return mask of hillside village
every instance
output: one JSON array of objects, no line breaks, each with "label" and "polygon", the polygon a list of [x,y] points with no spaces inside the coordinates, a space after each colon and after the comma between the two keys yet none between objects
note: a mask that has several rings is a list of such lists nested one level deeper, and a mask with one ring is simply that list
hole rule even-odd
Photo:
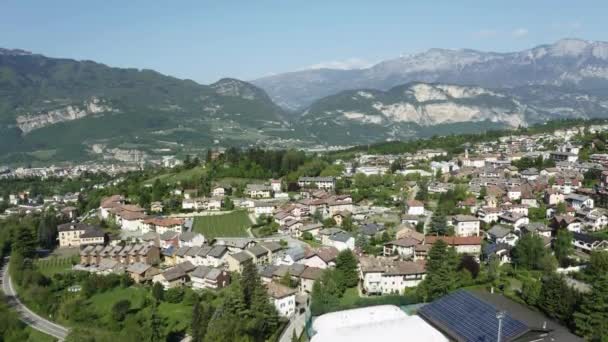
[{"label": "hillside village", "polygon": [[[332,175],[309,174],[290,179],[280,177],[234,184],[214,178],[204,188],[176,182],[163,184],[162,196],[144,203],[118,191],[100,198],[97,206],[85,212],[79,204],[89,191],[112,191],[124,181],[124,177],[76,193],[58,194],[33,203],[27,191],[10,194],[5,200],[5,217],[55,210],[62,223],[56,225],[56,247],[78,256],[71,270],[106,276],[111,274],[126,275],[136,284],[160,285],[166,291],[177,288],[218,291],[226,287],[250,265],[254,265],[271,301],[278,313],[298,330],[299,315],[309,315],[320,287],[327,284],[326,276],[351,254],[356,262],[355,296],[363,298],[414,294],[435,269],[434,246],[454,251],[469,276],[475,278],[480,268],[522,266],[524,244],[541,246],[548,258],[532,261],[531,269],[551,269],[565,275],[566,282],[576,291],[587,294],[591,288],[583,274],[594,252],[608,251],[608,154],[601,152],[604,142],[596,138],[608,130],[608,124],[561,129],[548,133],[503,136],[495,140],[463,144],[461,153],[455,154],[443,149],[422,148],[412,153],[390,154],[357,153],[351,158],[335,157],[327,167]],[[198,222],[231,216],[246,218],[240,233],[223,235],[230,227],[211,227]],[[490,283],[491,290],[510,291],[512,285],[501,280]],[[153,191],[162,181],[138,183],[140,187]],[[208,164],[224,159],[222,152],[209,157]],[[476,280],[469,279],[461,284],[475,284]]]}]

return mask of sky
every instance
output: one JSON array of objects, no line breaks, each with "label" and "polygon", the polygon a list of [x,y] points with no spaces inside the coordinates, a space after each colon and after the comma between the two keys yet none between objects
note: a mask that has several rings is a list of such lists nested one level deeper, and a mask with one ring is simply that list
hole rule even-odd
[{"label": "sky", "polygon": [[211,83],[225,76],[248,80],[284,72],[322,67],[345,68],[365,67],[381,60],[424,51],[430,48],[466,48],[502,52],[521,50],[538,45],[552,43],[565,37],[608,41],[608,25],[605,19],[608,8],[608,1],[515,1],[406,1],[311,0],[301,1],[280,0],[206,1],[106,0],[102,1],[64,0],[2,0],[0,6],[0,47],[22,49],[54,57],[92,60],[112,66],[153,69],[162,73],[203,83]]}]

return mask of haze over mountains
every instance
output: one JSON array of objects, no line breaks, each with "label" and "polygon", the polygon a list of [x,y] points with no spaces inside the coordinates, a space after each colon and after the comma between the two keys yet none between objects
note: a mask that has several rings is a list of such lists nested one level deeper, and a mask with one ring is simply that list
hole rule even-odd
[{"label": "haze over mountains", "polygon": [[114,68],[91,61],[51,58],[21,50],[0,49],[0,162],[19,162],[100,158],[122,151],[155,155],[198,152],[210,146],[304,146],[318,144],[335,144],[348,145],[524,125],[559,118],[608,117],[608,43],[567,39],[519,52],[499,53],[459,50],[432,49],[424,53],[385,61],[366,69],[352,70],[306,70],[259,79],[250,83],[228,77],[208,86],[164,75],[151,70]]}]

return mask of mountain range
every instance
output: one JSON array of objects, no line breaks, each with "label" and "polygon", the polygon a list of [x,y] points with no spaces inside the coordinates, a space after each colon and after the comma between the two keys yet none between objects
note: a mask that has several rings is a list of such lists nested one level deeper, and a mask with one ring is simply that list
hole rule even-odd
[{"label": "mountain range", "polygon": [[253,80],[252,83],[264,89],[277,104],[289,109],[298,111],[308,106],[318,99],[346,90],[359,89],[373,89],[386,90],[399,85],[415,81],[422,82],[473,85],[489,88],[507,88],[530,85],[545,85],[562,86],[580,89],[608,89],[608,43],[575,39],[564,39],[550,45],[543,45],[522,51],[506,53],[486,52],[467,49],[450,50],[446,49],[431,49],[425,52],[383,61],[365,69],[345,70],[319,69],[285,73]]},{"label": "mountain range", "polygon": [[95,62],[49,57],[20,50],[0,49],[0,163],[22,163],[109,158],[129,160],[134,154],[139,161],[141,155],[153,157],[170,154],[198,153],[211,146],[232,146],[299,147],[315,145],[349,145],[527,125],[557,118],[608,117],[608,43],[567,39],[515,53],[498,53],[463,50],[432,49],[421,54],[385,61],[367,69],[351,70],[333,70],[325,69],[301,71],[259,79],[252,83],[230,78],[208,85],[164,75],[152,70],[114,68]]}]

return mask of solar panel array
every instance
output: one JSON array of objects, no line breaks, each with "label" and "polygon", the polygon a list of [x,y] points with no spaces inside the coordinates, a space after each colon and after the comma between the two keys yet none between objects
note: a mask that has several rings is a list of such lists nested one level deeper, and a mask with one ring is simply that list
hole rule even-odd
[{"label": "solar panel array", "polygon": [[[426,319],[437,328],[447,334],[450,338],[460,341],[483,342],[492,342],[497,341],[498,326],[497,311],[493,306],[479,299],[467,291],[461,290],[441,298],[424,306],[418,310],[418,314],[422,317]],[[524,323],[513,318],[507,313],[502,321],[502,341],[506,342],[530,330]]]}]

